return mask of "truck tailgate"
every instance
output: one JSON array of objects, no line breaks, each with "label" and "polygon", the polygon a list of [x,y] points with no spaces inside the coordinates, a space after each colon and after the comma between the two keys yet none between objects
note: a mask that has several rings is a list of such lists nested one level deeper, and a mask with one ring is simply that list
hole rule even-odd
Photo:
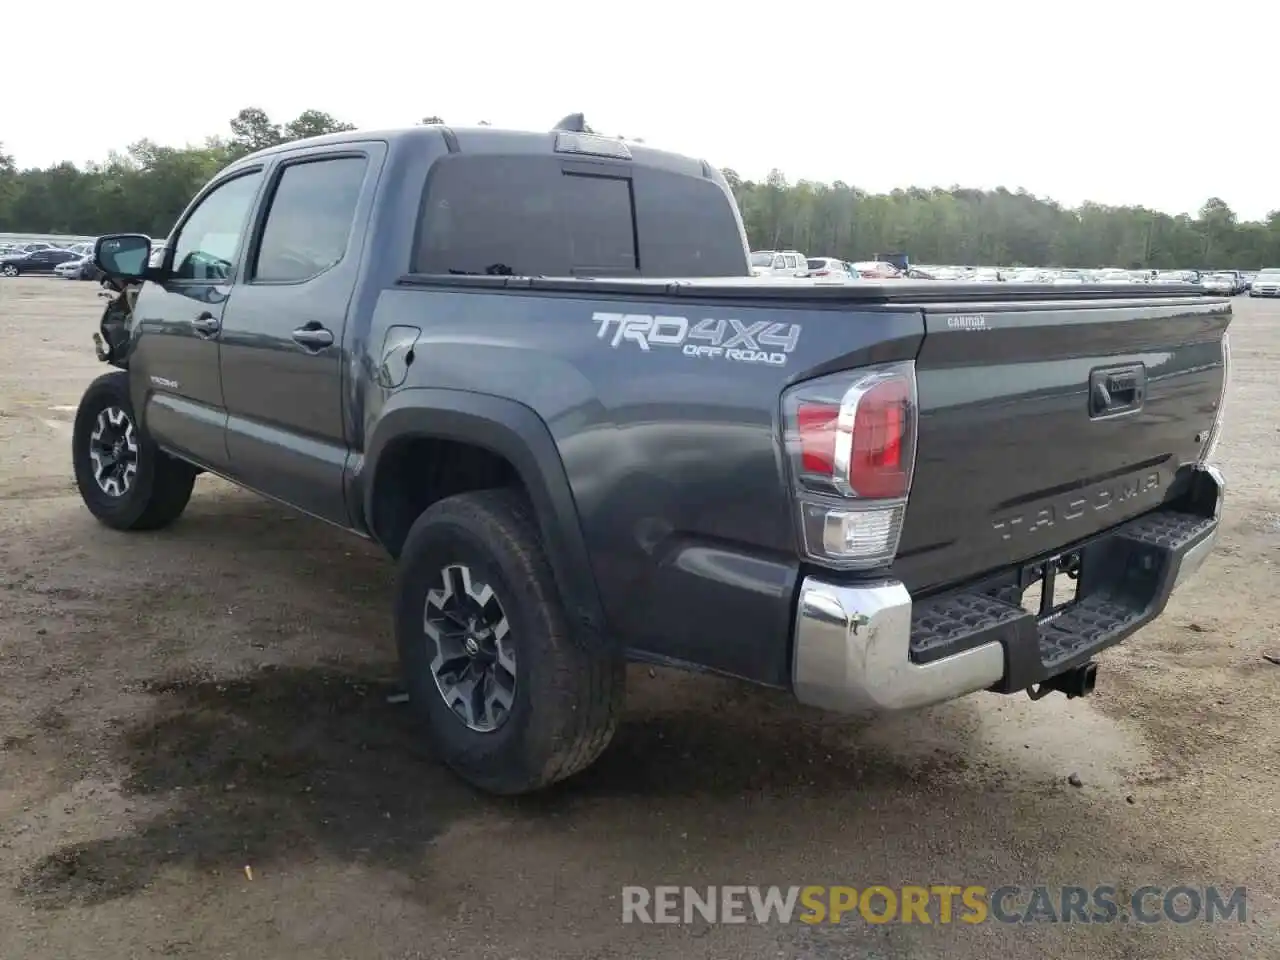
[{"label": "truck tailgate", "polygon": [[1231,315],[1227,302],[1197,297],[1162,300],[1107,300],[1028,303],[971,303],[923,307],[927,332],[917,359],[919,430],[916,465],[895,572],[913,592],[928,591],[1057,550],[1178,497],[1213,425],[1224,382],[1222,340]]}]

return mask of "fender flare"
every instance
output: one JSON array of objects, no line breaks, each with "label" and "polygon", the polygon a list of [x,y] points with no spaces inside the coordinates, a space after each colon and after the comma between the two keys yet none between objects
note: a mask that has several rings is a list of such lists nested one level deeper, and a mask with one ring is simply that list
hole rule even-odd
[{"label": "fender flare", "polygon": [[482,393],[436,388],[413,388],[397,392],[378,417],[366,446],[361,497],[364,516],[372,538],[381,542],[372,520],[378,468],[383,454],[392,443],[411,436],[454,441],[481,447],[507,460],[514,467],[527,490],[571,627],[587,630],[594,640],[604,635],[603,609],[575,502],[559,450],[544,420],[532,409],[515,401]]}]

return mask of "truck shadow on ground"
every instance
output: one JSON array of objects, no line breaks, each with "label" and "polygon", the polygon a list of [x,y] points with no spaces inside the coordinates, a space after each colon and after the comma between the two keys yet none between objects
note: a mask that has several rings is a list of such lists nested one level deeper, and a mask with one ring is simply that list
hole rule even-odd
[{"label": "truck shadow on ground", "polygon": [[[432,889],[432,842],[459,820],[493,816],[547,827],[549,812],[560,825],[608,823],[605,844],[662,858],[669,852],[652,835],[652,817],[692,800],[702,816],[731,820],[748,800],[767,808],[840,808],[844,830],[907,797],[944,796],[951,810],[989,808],[1004,779],[1003,770],[970,742],[962,724],[942,745],[923,751],[901,750],[862,736],[865,724],[806,711],[781,695],[707,677],[649,678],[647,668],[634,668],[628,709],[610,750],[585,774],[538,795],[517,799],[486,798],[467,787],[432,757],[407,706],[391,703],[396,665],[371,657],[365,630],[384,618],[391,567],[365,545],[341,541],[316,523],[283,521],[283,510],[251,498],[232,497],[203,506],[159,538],[128,538],[127,557],[113,572],[117,589],[142,591],[198,580],[205,590],[201,618],[236,605],[252,606],[241,626],[270,651],[272,622],[257,619],[281,604],[306,608],[318,622],[328,622],[330,644],[305,665],[260,664],[192,673],[180,660],[143,684],[151,706],[99,735],[126,794],[147,799],[146,809],[102,837],[62,846],[28,866],[17,889],[30,905],[51,909],[100,903],[136,895],[174,870],[205,877],[250,867],[334,860],[398,872]],[[369,604],[352,618],[353,596]],[[110,552],[121,544],[102,543],[90,549]],[[475,853],[500,859],[500,848]],[[147,565],[135,570],[128,564],[142,556]]]},{"label": "truck shadow on ground", "polygon": [[163,812],[138,818],[126,832],[61,847],[32,864],[19,880],[19,892],[32,906],[54,909],[98,904],[138,894],[172,868],[200,875],[329,859],[392,870],[431,887],[431,841],[458,819],[488,815],[542,820],[550,812],[595,816],[601,799],[615,815],[656,800],[696,797],[711,807],[744,797],[843,798],[946,778],[966,765],[962,758],[939,754],[922,762],[906,762],[874,750],[840,745],[805,724],[756,726],[752,705],[711,713],[627,716],[610,750],[588,773],[544,793],[517,799],[490,798],[474,792],[436,761],[424,745],[408,707],[386,702],[396,687],[379,668],[353,672],[328,665],[311,668],[267,667],[241,678],[178,677],[148,684],[154,710],[119,733],[110,747],[127,795],[156,801]]}]

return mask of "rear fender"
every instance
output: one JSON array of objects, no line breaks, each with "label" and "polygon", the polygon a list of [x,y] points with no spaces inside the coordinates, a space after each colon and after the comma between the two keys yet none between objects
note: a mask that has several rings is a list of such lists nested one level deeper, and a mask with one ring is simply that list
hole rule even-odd
[{"label": "rear fender", "polygon": [[575,629],[597,637],[605,636],[602,608],[576,506],[558,448],[546,424],[532,409],[514,401],[478,393],[434,388],[402,389],[391,398],[372,430],[364,461],[363,476],[357,479],[364,518],[375,541],[381,539],[372,524],[378,466],[390,444],[409,436],[447,440],[479,446],[506,459],[515,469],[529,495],[563,603]]}]

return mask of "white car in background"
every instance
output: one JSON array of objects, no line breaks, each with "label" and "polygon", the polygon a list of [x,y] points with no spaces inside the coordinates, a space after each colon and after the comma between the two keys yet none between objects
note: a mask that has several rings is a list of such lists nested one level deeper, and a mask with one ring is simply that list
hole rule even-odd
[{"label": "white car in background", "polygon": [[753,276],[764,277],[764,276],[807,277],[809,270],[805,255],[795,250],[785,250],[783,251],[753,251],[750,255],[750,266]]},{"label": "white car in background", "polygon": [[64,279],[78,279],[84,266],[83,259],[85,258],[81,257],[76,259],[66,261],[55,266],[53,272],[55,276]]},{"label": "white car in background", "polygon": [[1251,297],[1275,297],[1280,296],[1280,268],[1268,268],[1259,271],[1252,281],[1249,293]]},{"label": "white car in background", "polygon": [[1048,282],[1050,278],[1047,271],[1037,268],[1019,268],[1010,272],[1006,278],[1006,282],[1017,283],[1043,283]]},{"label": "white car in background", "polygon": [[850,267],[852,273],[856,276],[866,279],[895,279],[901,277],[897,267],[890,263],[882,261],[865,261],[852,263]]},{"label": "white car in background", "polygon": [[1102,283],[1132,283],[1133,279],[1128,271],[1117,268],[1107,268],[1097,272],[1095,282]]},{"label": "white car in background", "polygon": [[1087,282],[1087,278],[1081,271],[1075,270],[1061,270],[1056,273],[1050,282],[1054,285],[1079,285]]},{"label": "white car in background", "polygon": [[849,264],[837,258],[823,257],[807,258],[806,262],[808,270],[807,276],[813,278],[834,278],[853,279]]},{"label": "white car in background", "polygon": [[1207,292],[1228,296],[1234,295],[1238,281],[1234,275],[1223,273],[1214,273],[1202,277],[1201,284]]}]

